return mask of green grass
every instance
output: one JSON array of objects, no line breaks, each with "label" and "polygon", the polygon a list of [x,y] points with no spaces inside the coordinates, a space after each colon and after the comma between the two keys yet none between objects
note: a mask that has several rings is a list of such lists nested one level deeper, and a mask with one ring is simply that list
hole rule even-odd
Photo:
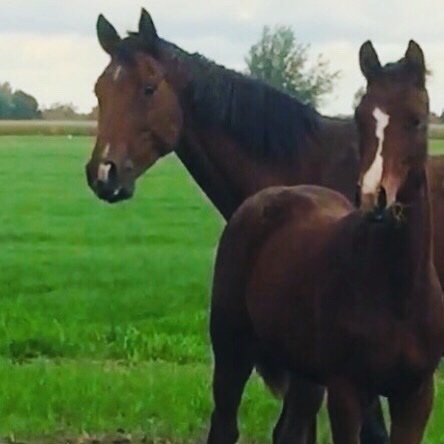
[{"label": "green grass", "polygon": [[430,125],[429,130],[429,134],[432,139],[443,140],[444,138],[444,125],[442,124],[436,124],[434,125]]},{"label": "green grass", "polygon": [[[27,438],[84,432],[97,433],[122,429],[135,431],[142,430],[150,437],[162,437],[176,440],[199,439],[204,436],[211,406],[211,357],[207,331],[208,297],[214,252],[223,222],[173,156],[167,158],[141,180],[134,200],[117,206],[109,206],[98,201],[86,187],[83,171],[93,140],[85,137],[2,136],[0,140],[0,241],[0,435]],[[267,440],[279,406],[255,377],[246,392],[241,414],[242,433],[246,440],[263,442]],[[444,427],[441,420],[444,415],[444,380],[439,379],[435,412],[429,428],[429,443],[444,443]],[[321,426],[322,442],[329,442],[324,411]],[[433,153],[444,152],[444,141],[433,142]]]},{"label": "green grass", "polygon": [[440,155],[444,154],[444,140],[431,140],[430,146],[431,154],[434,155]]},{"label": "green grass", "polygon": [[[210,413],[210,375],[208,366],[203,364],[174,364],[162,362],[153,362],[127,367],[104,361],[100,362],[78,361],[59,363],[38,360],[28,365],[17,366],[7,362],[0,366],[0,387],[4,392],[0,412],[3,421],[16,429],[15,435],[26,437],[37,433],[48,436],[64,433],[114,431],[120,428],[134,432],[142,431],[150,437],[167,437],[172,440],[198,439],[203,438]],[[245,398],[242,413],[244,435],[266,439],[268,429],[276,413],[276,402],[269,396],[264,396],[262,384],[255,380],[250,386]]]}]

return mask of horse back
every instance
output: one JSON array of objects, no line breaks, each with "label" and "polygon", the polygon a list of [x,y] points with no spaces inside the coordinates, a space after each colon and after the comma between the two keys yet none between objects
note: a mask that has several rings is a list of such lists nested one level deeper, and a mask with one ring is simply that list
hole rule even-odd
[{"label": "horse back", "polygon": [[[222,236],[216,260],[212,300],[213,312],[222,310],[230,313],[230,322],[242,324],[251,323],[267,332],[274,331],[277,344],[283,336],[289,340],[289,349],[295,336],[307,336],[307,341],[301,347],[308,352],[314,350],[314,344],[308,344],[313,338],[306,334],[312,329],[307,326],[307,321],[312,319],[314,299],[309,299],[313,289],[306,287],[323,278],[318,267],[318,258],[332,233],[332,227],[340,220],[353,211],[353,206],[347,199],[337,192],[321,187],[304,185],[292,187],[278,187],[266,189],[247,199],[230,220]],[[295,282],[299,288],[301,294],[294,294]],[[297,305],[292,303],[298,299]],[[297,306],[297,310],[290,309]]]}]

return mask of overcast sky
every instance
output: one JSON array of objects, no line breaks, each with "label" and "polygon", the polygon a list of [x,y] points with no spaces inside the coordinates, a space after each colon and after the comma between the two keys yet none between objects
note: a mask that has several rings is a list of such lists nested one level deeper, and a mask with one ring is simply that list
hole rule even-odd
[{"label": "overcast sky", "polygon": [[439,113],[444,107],[444,28],[442,18],[442,0],[312,0],[305,2],[294,0],[87,0],[2,0],[0,12],[0,81],[9,81],[14,88],[19,88],[31,93],[45,106],[57,102],[72,102],[82,111],[88,111],[96,103],[92,91],[95,80],[107,63],[107,56],[101,50],[96,40],[95,27],[97,16],[102,11],[121,33],[136,28],[142,5],[151,12],[160,35],[191,52],[197,51],[225,66],[237,69],[244,69],[244,57],[251,45],[258,39],[263,25],[285,24],[293,26],[299,41],[310,44],[313,57],[321,52],[330,63],[332,68],[343,72],[333,94],[327,97],[321,111],[328,114],[351,112],[353,94],[364,83],[358,67],[357,55],[360,46],[367,38],[372,40],[383,62],[398,60],[404,53],[409,39],[413,38],[423,47],[429,67],[434,72],[428,83],[432,109]]}]

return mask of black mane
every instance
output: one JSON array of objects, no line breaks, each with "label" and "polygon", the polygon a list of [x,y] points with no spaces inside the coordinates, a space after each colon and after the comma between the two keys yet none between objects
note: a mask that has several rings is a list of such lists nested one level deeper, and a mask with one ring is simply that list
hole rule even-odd
[{"label": "black mane", "polygon": [[[216,64],[199,54],[189,54],[170,42],[159,39],[158,54],[151,55],[171,60],[180,65],[188,72],[190,81],[184,99],[191,108],[194,116],[199,123],[208,128],[220,127],[238,141],[240,146],[256,157],[268,160],[289,158],[297,154],[306,143],[307,138],[313,137],[321,117],[313,108],[265,83]],[[140,46],[137,34],[131,33],[122,43],[122,53],[127,54]]]}]

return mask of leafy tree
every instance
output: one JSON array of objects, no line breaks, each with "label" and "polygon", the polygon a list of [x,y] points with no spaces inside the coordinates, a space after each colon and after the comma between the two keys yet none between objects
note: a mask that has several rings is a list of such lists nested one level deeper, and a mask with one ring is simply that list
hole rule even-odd
[{"label": "leafy tree", "polygon": [[7,83],[0,84],[0,119],[8,119],[12,118],[13,111],[12,94],[12,89],[9,83],[5,82]]},{"label": "leafy tree", "polygon": [[55,103],[48,108],[44,109],[42,113],[44,120],[79,120],[79,116],[76,111],[76,109],[74,105],[70,103]]},{"label": "leafy tree", "polygon": [[432,111],[429,114],[429,124],[433,124],[436,125],[441,124],[441,117],[436,113]]},{"label": "leafy tree", "polygon": [[39,110],[39,106],[37,100],[32,96],[20,90],[16,90],[12,96],[12,101],[14,108],[14,118],[19,119],[33,119],[38,118],[42,115]]},{"label": "leafy tree", "polygon": [[98,120],[99,110],[99,109],[98,105],[97,105],[93,107],[91,111],[87,116],[88,119],[94,120]]},{"label": "leafy tree", "polygon": [[9,83],[0,84],[0,119],[32,119],[39,118],[40,116],[39,106],[37,100],[32,96],[20,90],[14,91]]},{"label": "leafy tree", "polygon": [[313,64],[309,65],[309,46],[298,42],[291,27],[285,26],[278,26],[273,29],[265,25],[259,41],[251,47],[245,60],[247,65],[247,73],[254,77],[265,81],[279,89],[297,98],[303,102],[308,103],[316,107],[321,103],[325,96],[332,91],[335,83],[339,76],[339,72],[330,72],[329,63],[319,54]]},{"label": "leafy tree", "polygon": [[79,113],[76,107],[71,103],[63,103],[57,102],[42,111],[42,116],[44,120],[54,120],[77,121],[82,121],[97,120],[98,106],[94,107],[89,113]]}]

